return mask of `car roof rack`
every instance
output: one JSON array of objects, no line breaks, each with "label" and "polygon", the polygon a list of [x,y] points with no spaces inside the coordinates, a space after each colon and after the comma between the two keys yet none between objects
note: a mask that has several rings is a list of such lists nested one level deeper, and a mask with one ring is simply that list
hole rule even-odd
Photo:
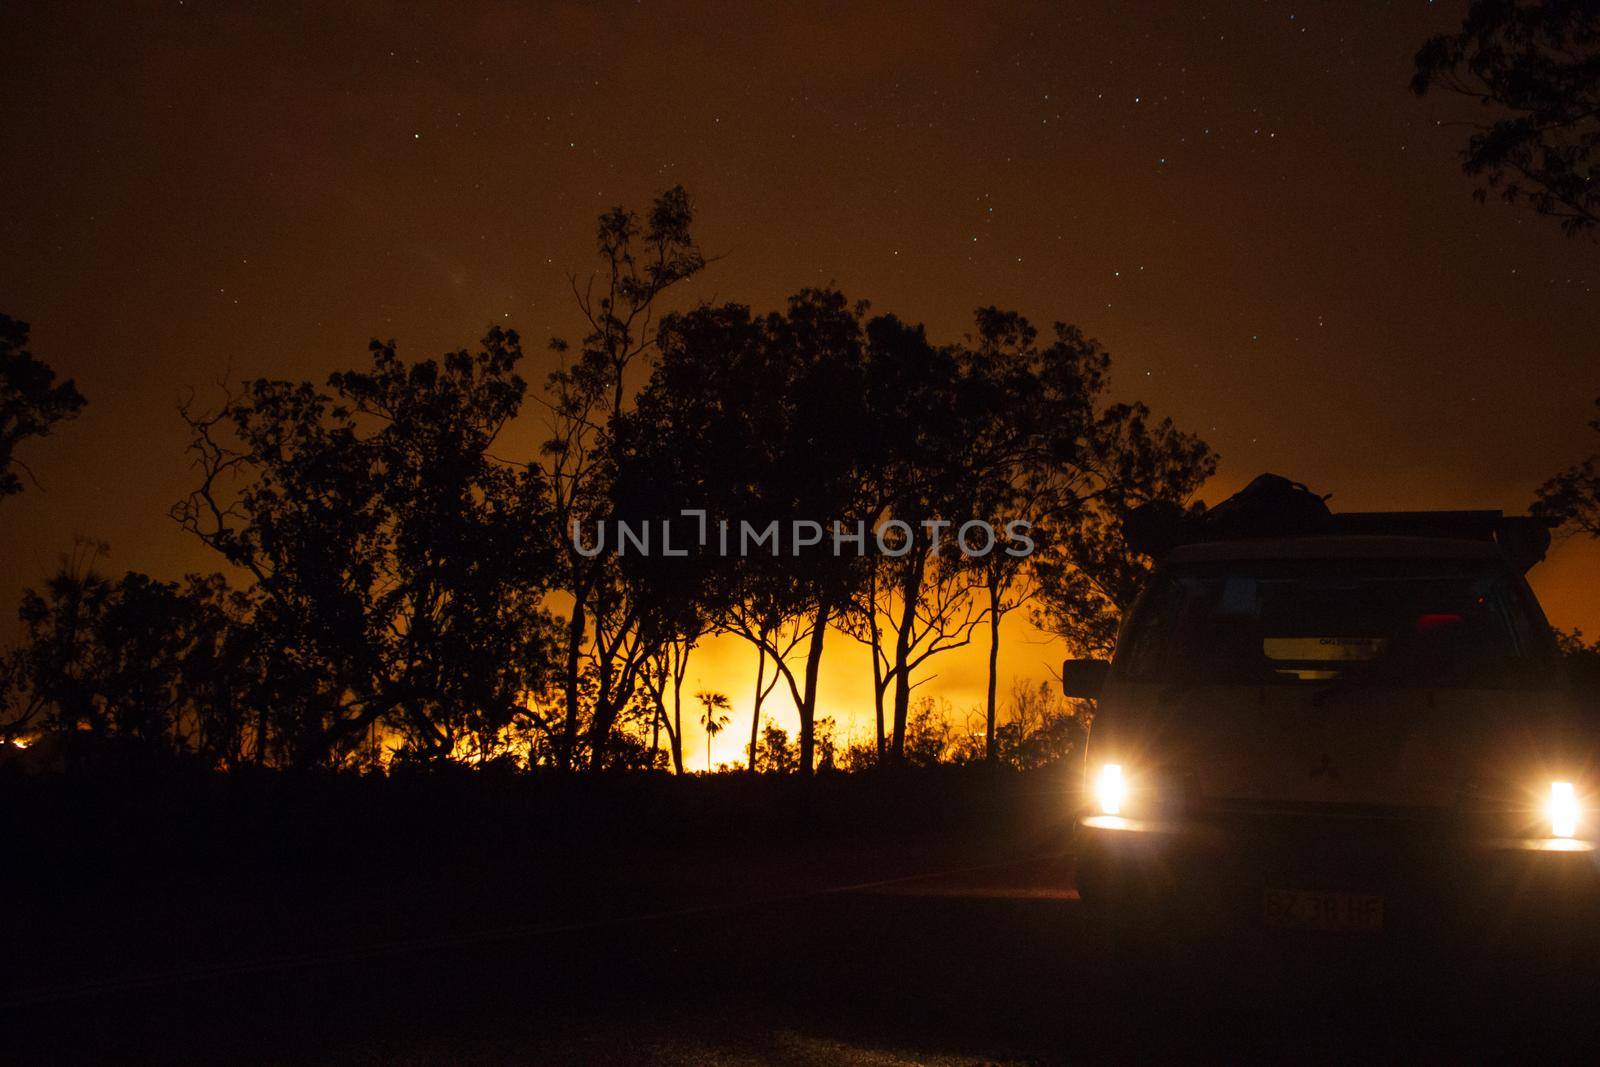
[{"label": "car roof rack", "polygon": [[1159,558],[1182,544],[1268,538],[1334,536],[1399,536],[1484,541],[1496,544],[1510,563],[1524,573],[1543,560],[1551,542],[1550,523],[1534,516],[1508,516],[1498,510],[1396,511],[1388,512],[1330,512],[1325,497],[1313,493],[1304,485],[1276,475],[1263,474],[1233,496],[1204,511],[1184,510],[1171,502],[1155,501],[1133,510],[1124,522],[1124,536],[1134,550]]}]

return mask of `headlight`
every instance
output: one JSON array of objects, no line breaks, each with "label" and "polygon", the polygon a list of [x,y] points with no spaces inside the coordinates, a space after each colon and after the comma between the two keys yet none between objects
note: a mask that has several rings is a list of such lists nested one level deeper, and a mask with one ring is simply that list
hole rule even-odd
[{"label": "headlight", "polygon": [[1111,815],[1119,815],[1126,798],[1127,790],[1121,765],[1117,764],[1107,764],[1102,767],[1096,782],[1095,792],[1098,805],[1102,814]]},{"label": "headlight", "polygon": [[1571,838],[1576,835],[1580,809],[1574,786],[1571,782],[1555,781],[1550,784],[1550,793],[1545,812],[1549,819],[1551,836],[1558,838]]}]

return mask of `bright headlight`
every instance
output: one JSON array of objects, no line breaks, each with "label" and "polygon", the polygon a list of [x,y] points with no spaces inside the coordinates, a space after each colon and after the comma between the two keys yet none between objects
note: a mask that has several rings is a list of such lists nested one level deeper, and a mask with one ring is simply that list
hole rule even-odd
[{"label": "bright headlight", "polygon": [[1545,812],[1549,819],[1551,836],[1559,838],[1571,838],[1575,836],[1579,819],[1580,809],[1574,786],[1571,782],[1555,781],[1550,784],[1550,793]]},{"label": "bright headlight", "polygon": [[1096,799],[1102,814],[1116,815],[1120,813],[1126,798],[1127,790],[1121,765],[1117,764],[1107,764],[1102,767],[1096,782]]}]

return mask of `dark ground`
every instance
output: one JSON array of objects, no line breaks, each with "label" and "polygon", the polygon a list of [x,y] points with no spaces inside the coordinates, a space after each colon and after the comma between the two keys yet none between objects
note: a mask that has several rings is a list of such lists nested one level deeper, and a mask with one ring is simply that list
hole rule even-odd
[{"label": "dark ground", "polygon": [[[279,786],[245,800],[148,791],[112,810],[126,790],[9,783],[5,853],[7,951],[0,1058],[34,1063],[110,1059],[173,1062],[369,1062],[956,1063],[1168,1058],[1593,1060],[1592,1030],[1600,1026],[1600,960],[1590,950],[1594,913],[1580,912],[1557,930],[1459,930],[1425,941],[1398,929],[1381,936],[1282,934],[1244,927],[1220,935],[1151,937],[1134,946],[1090,918],[1073,891],[1066,795],[1053,778],[1018,778],[996,787],[948,776],[911,784],[825,786],[820,798],[799,799],[783,785],[669,786],[619,802],[571,798],[563,830],[493,827],[440,839],[440,826],[467,826],[484,811],[524,811],[504,798],[442,800],[437,789],[313,803],[285,815]],[[205,828],[165,839],[152,829],[185,810]],[[216,834],[251,812],[250,843],[223,844]],[[367,827],[365,832],[302,821],[312,811]],[[1523,898],[1509,906],[1538,915],[1544,901]],[[523,803],[548,811],[551,794]]]}]

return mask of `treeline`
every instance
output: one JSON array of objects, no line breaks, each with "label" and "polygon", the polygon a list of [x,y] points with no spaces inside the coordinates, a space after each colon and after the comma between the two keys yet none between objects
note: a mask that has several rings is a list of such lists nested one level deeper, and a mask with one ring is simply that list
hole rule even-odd
[{"label": "treeline", "polygon": [[[687,195],[676,187],[640,216],[619,207],[598,220],[599,269],[572,287],[587,332],[578,343],[551,342],[557,367],[537,390],[526,385],[520,336],[494,326],[476,349],[408,363],[391,342],[373,342],[367,362],[326,382],[250,380],[212,408],[185,407],[196,482],[171,517],[213,551],[226,572],[177,580],[99,574],[96,545],[81,549],[22,603],[23,640],[5,659],[0,739],[168,753],[216,767],[375,767],[392,762],[501,762],[568,769],[683,767],[685,716],[714,733],[729,725],[724,693],[684,693],[690,657],[709,634],[737,634],[757,652],[747,765],[793,771],[954,759],[1035,764],[1072,745],[1064,706],[1004,715],[996,689],[1002,619],[1019,610],[1078,650],[1104,651],[1149,565],[1120,540],[1118,517],[1148,499],[1188,503],[1217,461],[1206,444],[1139,405],[1108,401],[1109,354],[1069,324],[1041,331],[1015,312],[980,308],[968,335],[951,344],[831,289],[803,289],[777,312],[724,303],[665,313],[666,296],[704,268]],[[987,643],[990,675],[980,740],[937,735],[949,718],[914,698],[935,657],[975,641]],[[876,734],[846,757],[817,694],[825,648],[853,639],[870,649]],[[725,523],[779,532],[757,551],[724,553],[713,534],[651,552],[595,546],[596,534],[623,522],[632,530],[715,531]],[[1033,552],[967,552],[984,530],[1026,529]],[[502,432],[516,419],[542,420],[538,454],[506,455]],[[800,711],[797,737],[767,726],[764,704],[780,688]],[[808,525],[866,531],[856,548],[799,534]]]}]

